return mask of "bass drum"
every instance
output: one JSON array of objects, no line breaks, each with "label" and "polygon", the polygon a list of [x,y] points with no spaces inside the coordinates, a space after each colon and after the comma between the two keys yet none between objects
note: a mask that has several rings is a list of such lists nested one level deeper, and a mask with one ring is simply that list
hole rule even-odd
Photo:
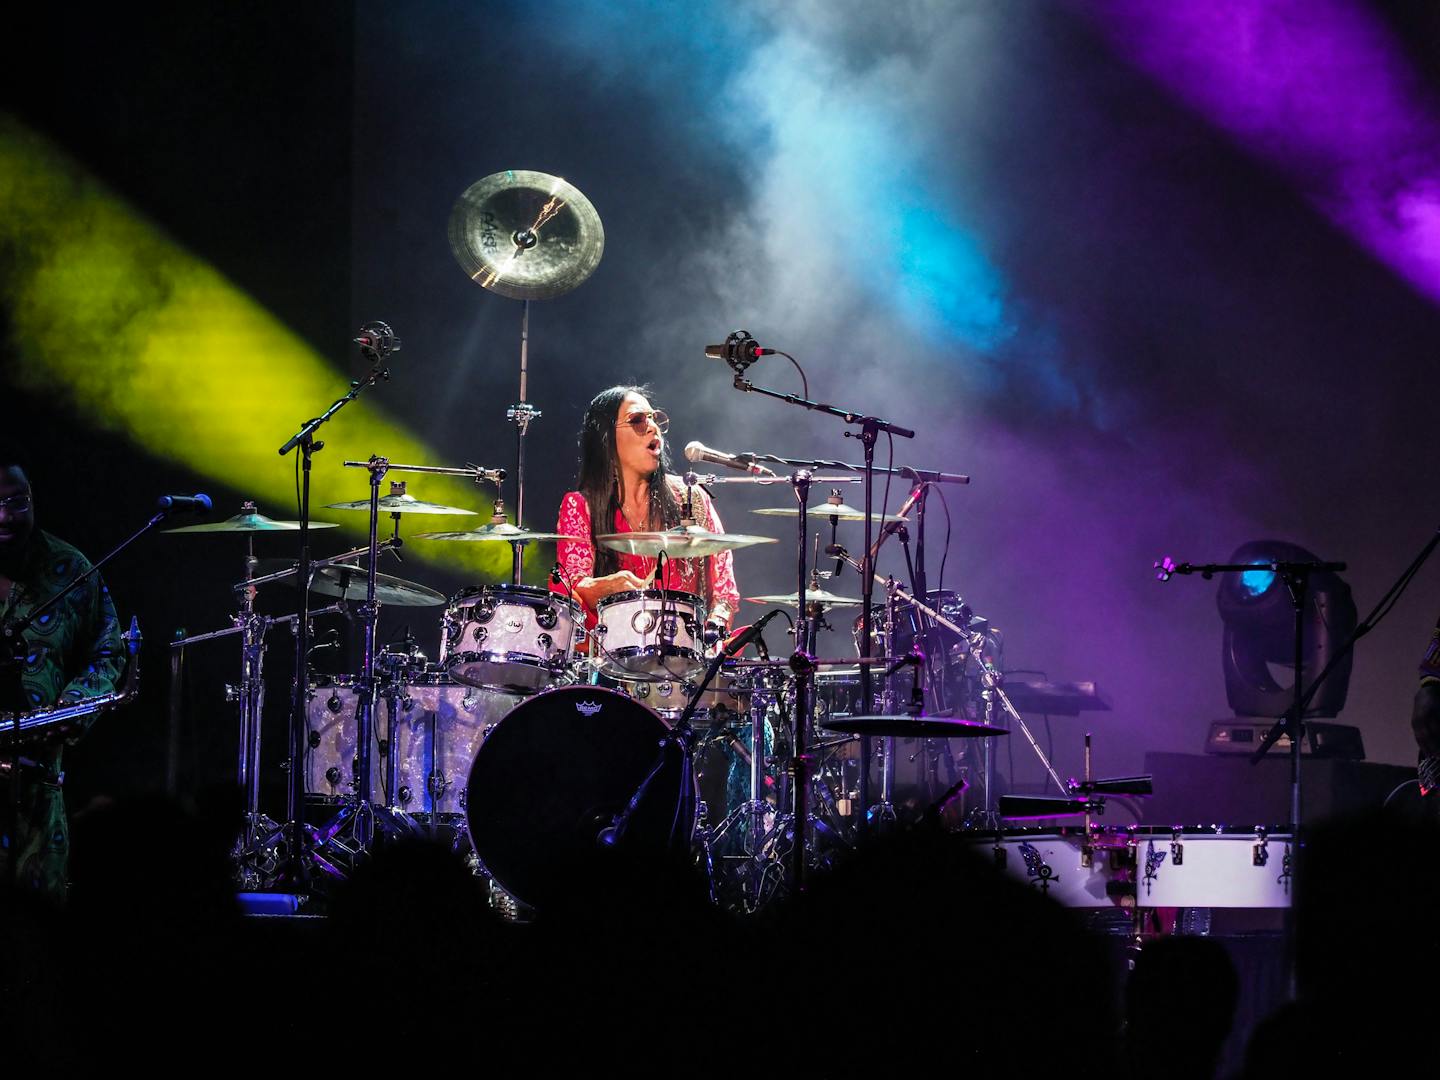
[{"label": "bass drum", "polygon": [[[578,875],[599,849],[601,832],[609,827],[658,763],[668,726],[654,711],[618,692],[589,685],[551,689],[522,702],[498,723],[480,747],[470,771],[466,794],[466,814],[474,849],[483,867],[506,892],[541,911],[550,898],[584,885]],[[631,851],[663,853],[671,844],[688,847],[695,825],[694,783],[678,749],[673,747],[628,824],[624,845]]]}]

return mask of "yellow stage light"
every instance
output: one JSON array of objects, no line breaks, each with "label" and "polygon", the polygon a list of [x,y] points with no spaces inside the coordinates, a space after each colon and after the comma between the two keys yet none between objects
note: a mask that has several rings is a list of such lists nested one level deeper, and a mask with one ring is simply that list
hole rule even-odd
[{"label": "yellow stage light", "polygon": [[[9,308],[18,369],[13,376],[24,388],[67,399],[88,422],[124,433],[152,455],[174,461],[257,499],[271,516],[290,517],[294,507],[294,461],[275,452],[309,415],[316,415],[348,389],[347,380],[287,327],[209,265],[184,250],[41,136],[0,114],[0,300]],[[368,474],[339,463],[376,454],[404,463],[444,464],[440,455],[383,413],[370,390],[321,430],[326,449],[314,459],[312,506],[368,497]],[[416,516],[405,521],[406,534],[486,523],[494,493],[456,478],[396,473],[418,498],[480,511],[480,518]],[[422,558],[490,580],[509,574],[509,545],[420,543],[406,548]],[[317,510],[316,520],[336,520],[353,535],[367,527],[364,515]]]}]

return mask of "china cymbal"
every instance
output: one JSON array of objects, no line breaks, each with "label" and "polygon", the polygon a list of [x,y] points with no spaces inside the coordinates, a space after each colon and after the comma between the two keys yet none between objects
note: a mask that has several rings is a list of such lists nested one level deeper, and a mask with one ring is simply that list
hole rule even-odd
[{"label": "china cymbal", "polygon": [[[367,592],[365,567],[351,564],[333,564],[319,568],[314,575],[311,587],[313,593],[352,600],[364,600]],[[409,580],[378,573],[376,584],[376,600],[384,605],[413,607],[440,606],[446,603],[446,596]],[[291,560],[269,559],[260,561],[257,569],[261,576],[293,568],[297,565]],[[296,580],[292,577],[282,583],[295,587]]]},{"label": "china cymbal", "polygon": [[[418,500],[407,494],[393,494],[380,497],[378,501],[380,512],[386,514],[404,513],[438,515],[458,515],[475,516],[477,512],[471,510]],[[370,508],[370,500],[367,499],[334,504],[326,504],[325,508],[368,512]]]},{"label": "china cymbal", "polygon": [[995,737],[1009,734],[1006,729],[985,724],[978,721],[930,716],[903,715],[888,715],[835,716],[823,721],[820,726],[827,730],[863,736],[879,736],[943,738]]},{"label": "china cymbal", "polygon": [[469,542],[533,542],[580,541],[584,538],[564,534],[529,531],[508,523],[501,524],[489,524],[473,530],[441,532],[432,532],[417,534],[416,539]]},{"label": "china cymbal", "polygon": [[[860,606],[863,601],[859,598],[839,596],[822,589],[806,589],[806,604],[821,604],[829,606]],[[744,598],[750,602],[784,605],[792,607],[798,606],[798,596],[795,592],[786,594],[776,594]]]},{"label": "china cymbal", "polygon": [[451,251],[467,274],[483,287],[515,300],[547,299],[565,294],[585,281],[598,265],[604,250],[604,231],[597,210],[579,190],[559,177],[532,171],[509,170],[489,175],[466,188],[453,208],[447,225]]},{"label": "china cymbal", "polygon": [[700,558],[743,547],[777,542],[775,538],[744,534],[715,533],[698,526],[682,526],[670,530],[647,532],[632,532],[601,535],[596,537],[596,542],[601,546],[618,552],[645,557],[655,557],[662,551],[675,558]]},{"label": "china cymbal", "polygon": [[[865,511],[843,504],[832,504],[827,502],[808,508],[807,515],[813,517],[834,517],[841,521],[865,521]],[[800,511],[795,507],[772,507],[752,510],[754,514],[765,516],[779,516],[796,517]],[[884,523],[902,520],[898,515],[881,514],[878,510],[873,516],[875,521]]]},{"label": "china cymbal", "polygon": [[[301,522],[271,519],[251,509],[222,521],[162,530],[168,533],[230,533],[285,532],[299,531]],[[339,527],[336,523],[311,521],[309,527],[313,530]]]}]

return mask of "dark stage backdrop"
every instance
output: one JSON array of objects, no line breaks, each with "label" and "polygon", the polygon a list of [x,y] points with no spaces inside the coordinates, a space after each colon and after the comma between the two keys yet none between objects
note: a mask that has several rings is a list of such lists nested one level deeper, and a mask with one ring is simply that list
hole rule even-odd
[{"label": "dark stage backdrop", "polygon": [[[1222,560],[1247,539],[1282,538],[1351,565],[1347,577],[1363,614],[1432,533],[1439,507],[1429,466],[1436,304],[1307,195],[1301,163],[1263,156],[1131,60],[1089,5],[975,0],[964,4],[375,3],[170,10],[84,22],[31,16],[33,77],[11,87],[12,109],[197,257],[215,267],[328,361],[338,396],[352,367],[346,341],[363,319],[385,318],[405,339],[393,380],[373,397],[395,428],[423,438],[440,463],[511,463],[514,439],[503,410],[516,396],[521,307],[470,282],[447,250],[446,217],[469,183],[504,168],[564,175],[592,200],[606,225],[605,260],[581,289],[532,309],[531,398],[544,414],[532,427],[527,524],[546,527],[575,470],[575,430],[588,397],[613,381],[644,380],[674,420],[670,442],[858,460],[840,423],[732,389],[726,368],[700,352],[739,326],[800,359],[815,398],[880,413],[921,433],[894,446],[895,462],[972,474],[972,486],[945,490],[951,527],[943,582],[1004,631],[1006,667],[1098,682],[1113,711],[1035,724],[1066,775],[1079,772],[1082,732],[1094,731],[1100,772],[1138,771],[1146,751],[1198,751],[1209,721],[1226,714],[1214,583],[1152,580],[1154,559]],[[32,379],[6,385],[7,416],[35,435],[44,524],[98,556],[165,490],[207,489],[228,508],[248,493],[189,462],[184,445],[160,451]],[[165,690],[159,644],[175,629],[223,626],[242,550],[237,542],[151,538],[108,575],[123,611],[140,613],[151,643],[145,705],[110,721],[75,755],[71,782],[84,792],[151,786],[162,776]],[[1433,565],[1357,655],[1344,721],[1360,726],[1372,760],[1412,761],[1407,719],[1415,666],[1440,594]],[[187,786],[220,781],[232,766],[234,723],[217,685],[236,676],[226,645],[194,658],[185,742]],[[1434,87],[1433,24],[1420,4],[1354,5],[1397,41],[1421,88]],[[745,594],[793,589],[793,545],[782,525],[780,544],[736,557]],[[730,528],[770,533],[776,521],[747,513],[788,495],[727,489],[719,505]],[[429,563],[417,549],[400,572],[446,592],[477,579]],[[750,370],[756,382],[798,392],[796,372],[776,356]],[[1038,784],[1040,769],[1018,737],[1009,749],[1017,784]],[[271,705],[286,695],[288,641],[274,639]],[[849,617],[835,614],[825,653],[850,652]],[[407,622],[434,653],[438,612],[424,611]],[[947,531],[939,502],[931,519],[932,583]],[[290,402],[297,426],[328,399]],[[857,593],[848,571],[826,587]],[[273,451],[290,430],[256,436]]]}]

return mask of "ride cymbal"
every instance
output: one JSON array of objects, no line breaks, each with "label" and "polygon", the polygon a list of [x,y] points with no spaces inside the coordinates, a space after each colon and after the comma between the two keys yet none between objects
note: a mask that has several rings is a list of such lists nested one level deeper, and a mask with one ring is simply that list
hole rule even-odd
[{"label": "ride cymbal", "polygon": [[598,265],[604,250],[604,231],[597,210],[580,191],[563,179],[540,172],[509,170],[489,175],[468,187],[453,207],[447,228],[451,250],[464,271],[482,287],[513,299],[527,300],[551,298],[565,294],[585,281]]},{"label": "ride cymbal", "polygon": [[654,557],[663,552],[674,558],[700,558],[743,547],[777,542],[775,538],[744,534],[715,533],[698,526],[683,526],[663,531],[617,533],[596,536],[596,543],[610,550],[645,557]]},{"label": "ride cymbal", "polygon": [[[477,516],[476,511],[418,500],[407,494],[391,494],[380,497],[378,501],[380,513],[389,514],[408,513],[412,514]],[[369,499],[333,504],[326,504],[326,508],[342,510],[369,512],[370,507]]]},{"label": "ride cymbal", "polygon": [[417,534],[415,539],[467,542],[509,542],[513,543],[528,542],[579,541],[584,538],[563,534],[529,531],[508,523],[500,524],[489,524],[473,530],[459,531],[442,531]]}]

